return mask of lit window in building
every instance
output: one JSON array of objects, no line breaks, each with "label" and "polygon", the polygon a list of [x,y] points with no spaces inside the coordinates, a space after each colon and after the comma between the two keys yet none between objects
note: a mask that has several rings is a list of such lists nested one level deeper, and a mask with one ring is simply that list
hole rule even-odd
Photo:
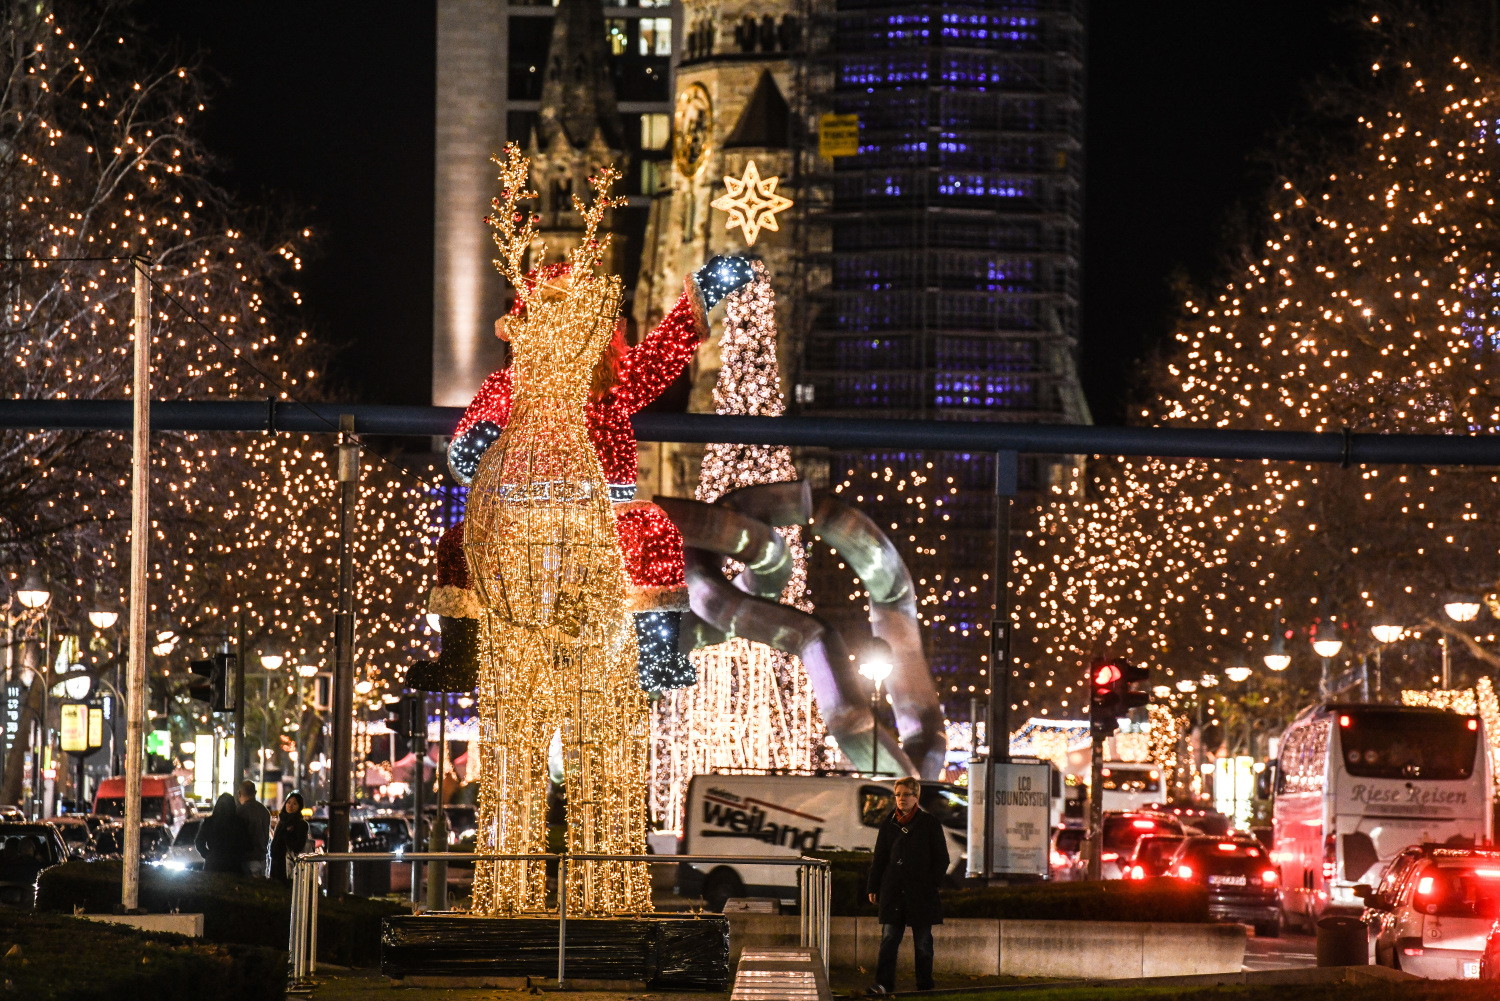
[{"label": "lit window in building", "polygon": [[627,22],[622,19],[607,19],[606,24],[606,32],[611,54],[615,56],[623,55],[626,51],[628,43],[628,35]]},{"label": "lit window in building", "polygon": [[640,147],[644,150],[657,150],[665,148],[670,138],[670,118],[668,114],[662,113],[647,113],[640,117],[641,129]]},{"label": "lit window in building", "polygon": [[639,23],[639,54],[643,56],[671,56],[671,43],[672,23],[670,18],[642,18]]}]

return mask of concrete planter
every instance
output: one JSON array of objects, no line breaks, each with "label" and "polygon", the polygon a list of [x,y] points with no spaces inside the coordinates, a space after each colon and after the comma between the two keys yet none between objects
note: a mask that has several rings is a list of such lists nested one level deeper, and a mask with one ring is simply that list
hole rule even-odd
[{"label": "concrete planter", "polygon": [[78,914],[77,916],[88,920],[125,926],[148,932],[162,932],[182,935],[194,938],[202,938],[204,934],[204,915],[200,913],[176,914],[148,914],[138,915],[116,914]]},{"label": "concrete planter", "polygon": [[[1029,921],[987,919],[954,919],[934,927],[935,972],[974,975],[1110,979],[1228,973],[1238,973],[1242,967],[1247,931],[1242,925],[1129,922]],[[829,954],[830,966],[875,971],[881,928],[875,917],[845,917],[831,919]],[[797,945],[798,918],[792,916],[745,914],[730,916],[731,965],[745,948]],[[908,973],[912,968],[912,946],[908,933],[899,954],[898,969]]]}]

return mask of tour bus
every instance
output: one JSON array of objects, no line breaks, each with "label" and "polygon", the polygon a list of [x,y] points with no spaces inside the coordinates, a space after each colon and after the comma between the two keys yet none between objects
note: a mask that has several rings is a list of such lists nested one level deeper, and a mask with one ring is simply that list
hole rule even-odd
[{"label": "tour bus", "polygon": [[1491,766],[1484,726],[1480,718],[1429,708],[1388,705],[1323,703],[1304,710],[1287,729],[1281,741],[1274,780],[1273,861],[1279,865],[1283,912],[1288,923],[1311,927],[1326,912],[1357,913],[1364,905],[1352,892],[1357,884],[1376,884],[1387,863],[1406,847],[1419,844],[1467,845],[1493,842]]}]

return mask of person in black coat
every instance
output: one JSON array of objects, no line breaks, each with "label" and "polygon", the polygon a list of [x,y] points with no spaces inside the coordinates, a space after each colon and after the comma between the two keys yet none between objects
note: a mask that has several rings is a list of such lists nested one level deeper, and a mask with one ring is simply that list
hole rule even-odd
[{"label": "person in black coat", "polygon": [[932,974],[934,952],[932,926],[943,923],[939,891],[950,863],[947,842],[940,821],[918,807],[920,785],[916,779],[905,776],[894,783],[895,811],[880,827],[867,887],[870,902],[878,905],[882,932],[874,993],[889,993],[894,990],[897,953],[907,925],[912,928],[917,990],[930,990],[934,986]]},{"label": "person in black coat", "polygon": [[309,825],[302,815],[304,804],[301,794],[293,792],[288,795],[278,816],[275,830],[270,843],[270,878],[289,883],[288,860],[306,851],[309,831]]},{"label": "person in black coat", "polygon": [[204,860],[203,871],[244,873],[244,861],[250,842],[250,832],[244,820],[238,816],[235,798],[224,792],[217,800],[210,816],[201,823],[195,841],[195,847]]}]

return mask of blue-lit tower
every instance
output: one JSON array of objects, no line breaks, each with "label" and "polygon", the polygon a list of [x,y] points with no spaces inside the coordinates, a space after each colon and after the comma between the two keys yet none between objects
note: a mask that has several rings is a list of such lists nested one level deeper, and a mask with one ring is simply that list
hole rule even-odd
[{"label": "blue-lit tower", "polygon": [[[814,112],[859,116],[859,153],[824,163],[828,199],[812,220],[827,235],[826,286],[809,296],[795,396],[804,415],[1082,423],[1090,420],[1076,374],[1083,174],[1084,17],[1082,0],[944,4],[882,0],[837,0],[822,35],[827,71]],[[994,462],[986,456],[849,453],[830,456],[829,477],[891,534],[912,568],[930,641],[929,658],[954,718],[988,688],[986,635],[993,593]],[[1071,463],[1061,459],[1022,466],[1023,503],[1034,503],[1070,475]],[[851,584],[835,560],[814,561],[814,595],[837,599]]]}]

